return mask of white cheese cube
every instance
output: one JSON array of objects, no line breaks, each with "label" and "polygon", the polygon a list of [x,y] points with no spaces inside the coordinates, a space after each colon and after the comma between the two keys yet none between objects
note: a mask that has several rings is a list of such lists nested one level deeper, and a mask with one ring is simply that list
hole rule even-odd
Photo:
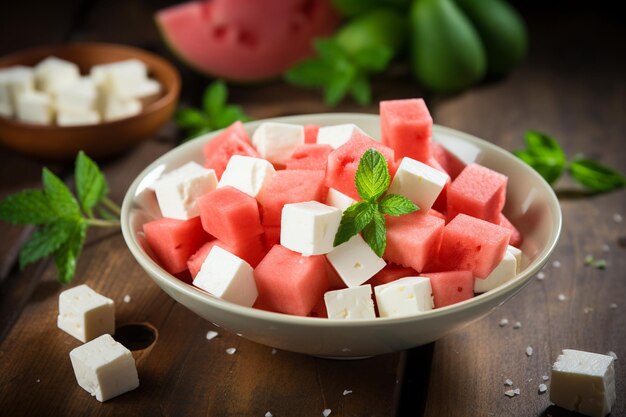
[{"label": "white cheese cube", "polygon": [[334,249],[333,242],[342,217],[341,211],[337,208],[313,201],[283,205],[281,216],[281,226],[280,245],[306,256],[326,254]]},{"label": "white cheese cube", "polygon": [[431,310],[434,308],[430,279],[426,277],[405,277],[387,284],[379,285],[374,288],[379,313],[380,317],[397,317],[411,315]]},{"label": "white cheese cube", "polygon": [[328,314],[328,319],[344,319],[348,320],[361,319],[370,319],[376,317],[372,297],[372,286],[368,284],[366,285],[325,292],[324,299]]},{"label": "white cheese cube", "polygon": [[510,253],[515,257],[516,261],[516,272],[518,275],[521,271],[522,263],[522,259],[523,255],[521,250],[515,246],[509,245],[508,244],[507,251]]},{"label": "white cheese cube", "polygon": [[142,105],[140,101],[136,99],[126,99],[111,95],[107,95],[103,100],[102,115],[105,121],[114,121],[134,116],[141,113]]},{"label": "white cheese cube", "polygon": [[474,280],[474,293],[482,293],[493,289],[507,282],[515,277],[517,273],[517,262],[515,256],[507,250],[502,260],[487,277],[483,279],[476,277]]},{"label": "white cheese cube", "polygon": [[56,104],[59,109],[92,110],[97,109],[98,99],[98,93],[96,85],[92,79],[88,77],[83,77],[71,84],[59,88],[56,97]]},{"label": "white cheese cube", "polygon": [[331,187],[328,190],[326,201],[326,204],[340,209],[343,212],[350,206],[356,202],[355,200],[350,197]]},{"label": "white cheese cube", "polygon": [[48,57],[35,66],[35,74],[36,82],[39,88],[44,91],[51,94],[55,94],[63,87],[74,83],[79,80],[80,74],[78,66],[72,62],[54,57]]},{"label": "white cheese cube", "polygon": [[99,294],[86,285],[80,285],[64,291],[59,296],[59,314],[57,318],[57,324],[59,328],[82,342],[86,342],[104,334],[113,334],[115,331],[115,306],[113,300]]},{"label": "white cheese cube", "polygon": [[18,120],[28,123],[39,124],[51,124],[53,117],[53,105],[51,97],[45,93],[34,91],[25,91],[17,96],[16,107],[16,113]]},{"label": "white cheese cube", "polygon": [[413,202],[425,213],[430,209],[442,190],[449,178],[448,175],[423,163],[407,157],[404,157],[401,162],[392,181],[388,192],[391,194],[401,194]]},{"label": "white cheese cube", "polygon": [[148,81],[147,74],[147,67],[143,62],[137,59],[128,59],[130,60],[119,61],[107,64],[103,64],[92,67],[90,73],[96,84],[100,86],[107,94],[115,95],[124,98],[135,98],[140,97],[133,94],[133,91],[144,89],[146,88],[141,86]]},{"label": "white cheese cube", "polygon": [[97,111],[86,108],[82,109],[70,108],[58,108],[56,116],[56,121],[59,126],[72,126],[96,124],[101,121],[100,115]]},{"label": "white cheese cube", "polygon": [[135,362],[131,352],[121,344],[116,341],[109,335],[105,334],[85,344],[74,349],[69,353],[72,365],[78,384],[98,400],[103,402],[139,387],[139,381]]},{"label": "white cheese cube", "polygon": [[154,189],[161,212],[164,217],[182,220],[186,220],[199,215],[199,211],[196,201],[199,197],[217,188],[217,177],[214,170],[205,168],[194,162],[189,162],[181,167],[170,172],[157,181],[154,185]]},{"label": "white cheese cube", "polygon": [[564,349],[553,366],[551,375],[550,400],[560,407],[583,414],[595,417],[603,417],[610,412],[616,400],[614,361],[612,356],[568,349]]},{"label": "white cheese cube", "polygon": [[15,113],[16,101],[18,95],[24,92],[34,90],[34,72],[32,68],[21,66],[8,67],[0,70],[0,115],[10,117]]},{"label": "white cheese cube", "polygon": [[273,163],[284,164],[291,156],[296,148],[304,143],[304,127],[299,125],[271,122],[267,122],[260,125],[255,131],[252,137],[252,143],[262,157]]},{"label": "white cheese cube", "polygon": [[349,287],[354,287],[359,286],[365,282],[386,266],[386,262],[382,258],[378,257],[358,233],[348,241],[336,247],[330,252],[326,256],[328,260],[345,284]]},{"label": "white cheese cube", "polygon": [[240,305],[251,307],[257,299],[258,292],[253,274],[253,268],[246,262],[240,258],[216,245],[211,250],[203,263],[199,272],[193,281],[193,285],[206,291],[215,296]]},{"label": "white cheese cube", "polygon": [[238,155],[233,155],[230,159],[219,181],[218,187],[231,186],[255,198],[263,186],[268,182],[275,172],[273,165],[264,159]]},{"label": "white cheese cube", "polygon": [[155,96],[161,92],[161,85],[158,81],[151,79],[147,79],[141,82],[131,85],[129,88],[122,92],[118,93],[121,97],[135,98],[140,99]]},{"label": "white cheese cube", "polygon": [[320,128],[318,132],[317,139],[317,144],[328,144],[335,150],[350,140],[356,132],[366,135],[359,127],[354,124],[340,124],[342,125],[325,126]]}]

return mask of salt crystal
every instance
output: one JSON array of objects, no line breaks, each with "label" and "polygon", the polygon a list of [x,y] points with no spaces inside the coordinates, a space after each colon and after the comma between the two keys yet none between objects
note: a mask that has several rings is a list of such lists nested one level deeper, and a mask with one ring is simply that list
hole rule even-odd
[{"label": "salt crystal", "polygon": [[527,356],[532,356],[533,352],[533,348],[530,346],[528,346],[525,351]]},{"label": "salt crystal", "polygon": [[131,300],[131,296],[129,295],[125,295],[123,299],[124,303],[129,303]]},{"label": "salt crystal", "polygon": [[511,386],[513,385],[513,381],[512,380],[507,378],[504,383],[507,386]]},{"label": "salt crystal", "polygon": [[587,314],[593,311],[594,309],[592,307],[588,307],[588,306],[583,309],[583,311],[586,315]]},{"label": "salt crystal", "polygon": [[560,268],[561,264],[560,261],[556,260],[552,262],[552,266],[555,268]]},{"label": "salt crystal", "polygon": [[544,383],[540,384],[539,383],[538,390],[541,395],[547,391],[547,387],[546,384],[542,384]]},{"label": "salt crystal", "polygon": [[539,272],[536,276],[536,277],[538,280],[542,280],[545,279],[545,273],[543,272]]},{"label": "salt crystal", "polygon": [[565,295],[563,294],[559,294],[558,296],[558,300],[561,301],[565,301],[567,299]]},{"label": "salt crystal", "polygon": [[351,349],[349,348],[342,348],[341,351],[344,352],[351,352]]},{"label": "salt crystal", "polygon": [[243,335],[240,333],[236,333],[237,336],[241,337]]},{"label": "salt crystal", "polygon": [[504,326],[508,325],[509,322],[508,319],[504,318],[502,319],[501,319],[499,323],[498,323],[500,327],[504,327]]},{"label": "salt crystal", "polygon": [[226,348],[226,353],[230,355],[231,355],[235,354],[236,350],[236,348],[232,347],[227,349]]},{"label": "salt crystal", "polygon": [[354,391],[350,390],[344,390],[343,393],[344,397],[345,396],[352,393]]},{"label": "salt crystal", "polygon": [[265,417],[273,417],[273,415],[269,410],[267,413],[266,411]]},{"label": "salt crystal", "polygon": [[211,340],[218,336],[218,332],[212,331],[208,331],[206,335],[207,340]]},{"label": "salt crystal", "polygon": [[508,390],[504,392],[505,395],[512,398],[512,396],[513,398],[516,394],[515,390]]},{"label": "salt crystal", "polygon": [[612,351],[608,351],[606,354],[609,356],[613,357],[615,361],[616,360],[618,359],[618,357],[616,353]]},{"label": "salt crystal", "polygon": [[617,223],[621,223],[623,221],[623,217],[618,213],[615,213],[613,216],[613,221]]},{"label": "salt crystal", "polygon": [[545,382],[546,381],[550,379],[551,378],[547,375],[543,375],[542,378]]},{"label": "salt crystal", "polygon": [[609,252],[610,250],[610,246],[608,244],[604,244],[602,247],[602,250],[605,252]]},{"label": "salt crystal", "polygon": [[617,309],[618,305],[615,303],[611,303],[609,306],[609,308],[613,309]]},{"label": "salt crystal", "polygon": [[513,390],[516,395],[520,395],[521,392],[519,388],[517,388]]},{"label": "salt crystal", "polygon": [[322,414],[324,417],[328,417],[331,413],[331,409],[326,409],[324,410],[323,410]]},{"label": "salt crystal", "polygon": [[519,321],[518,321],[513,325],[513,329],[520,329],[522,326],[521,322]]},{"label": "salt crystal", "polygon": [[[42,381],[39,379],[37,379],[36,382],[39,383]],[[615,355],[615,357],[616,357],[616,356]]]},{"label": "salt crystal", "polygon": [[274,355],[277,353],[277,349],[273,348],[272,349],[271,354]]}]

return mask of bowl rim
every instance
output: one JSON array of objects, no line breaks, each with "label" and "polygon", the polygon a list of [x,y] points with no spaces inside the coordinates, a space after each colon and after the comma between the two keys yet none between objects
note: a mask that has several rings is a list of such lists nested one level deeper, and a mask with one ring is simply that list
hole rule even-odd
[{"label": "bowl rim", "polygon": [[[525,269],[513,279],[494,289],[461,302],[413,315],[397,317],[378,317],[371,319],[345,320],[335,320],[324,318],[291,315],[242,306],[221,299],[182,281],[164,270],[144,251],[132,232],[130,224],[130,214],[137,189],[148,173],[152,172],[155,168],[166,163],[173,153],[183,152],[186,148],[196,146],[199,142],[218,135],[223,129],[200,136],[174,148],[162,155],[146,167],[135,179],[125,194],[120,217],[123,236],[129,249],[139,264],[153,280],[158,280],[173,287],[199,302],[209,304],[218,309],[247,318],[275,322],[277,321],[284,325],[295,325],[303,327],[341,328],[348,327],[373,327],[397,323],[418,322],[453,313],[460,313],[473,308],[475,304],[497,300],[507,293],[506,299],[512,296],[530,281],[532,277],[542,269],[558,243],[562,229],[562,213],[558,199],[551,186],[532,168],[501,147],[462,131],[434,124],[433,129],[433,140],[437,133],[448,134],[470,142],[481,148],[486,148],[508,158],[514,163],[522,165],[526,171],[544,186],[550,201],[549,208],[554,215],[556,223],[547,245]],[[268,118],[245,123],[243,127],[252,128],[264,122],[277,122],[306,124],[320,118],[328,119],[331,125],[333,119],[357,118],[369,117],[379,120],[379,115],[375,114],[346,112],[319,113]]]}]

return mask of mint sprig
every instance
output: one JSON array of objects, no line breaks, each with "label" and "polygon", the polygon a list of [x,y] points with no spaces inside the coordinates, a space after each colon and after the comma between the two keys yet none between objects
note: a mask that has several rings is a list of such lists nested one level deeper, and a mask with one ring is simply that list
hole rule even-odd
[{"label": "mint sprig", "polygon": [[240,106],[228,104],[228,89],[225,83],[221,80],[217,80],[208,86],[205,91],[202,98],[202,109],[188,108],[182,108],[177,111],[174,118],[177,124],[186,132],[187,140],[209,132],[227,127],[238,120],[244,122],[251,120]]},{"label": "mint sprig", "polygon": [[[82,249],[89,226],[104,227],[119,227],[120,207],[107,197],[109,189],[106,178],[94,161],[81,151],[77,156],[75,167],[75,180],[77,195],[75,196],[61,179],[47,168],[43,169],[42,176],[43,190],[26,190],[9,196],[0,202],[0,220],[15,224],[32,224],[38,227],[21,249],[19,257],[19,264],[21,269],[38,260],[53,255],[57,269],[59,282],[68,283],[73,279],[76,269],[76,262]],[[99,213],[100,219],[94,215],[94,209]]]},{"label": "mint sprig", "polygon": [[572,178],[587,189],[597,192],[605,192],[620,188],[626,185],[626,177],[618,171],[593,160],[578,156],[569,161],[558,141],[545,133],[529,130],[525,134],[526,149],[512,151],[516,156],[535,169],[551,186],[559,179],[564,172],[569,172]]},{"label": "mint sprig", "polygon": [[355,177],[355,184],[359,195],[363,200],[353,204],[344,211],[339,227],[334,240],[334,246],[340,245],[359,233],[377,255],[382,258],[386,245],[386,228],[384,215],[398,216],[411,213],[420,209],[412,201],[401,195],[395,194],[386,194],[390,184],[390,176],[387,163],[383,155],[371,147],[361,156]]}]

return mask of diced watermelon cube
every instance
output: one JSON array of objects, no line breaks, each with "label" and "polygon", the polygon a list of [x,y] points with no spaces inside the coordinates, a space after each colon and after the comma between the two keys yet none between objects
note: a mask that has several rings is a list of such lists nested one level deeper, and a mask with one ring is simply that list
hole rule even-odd
[{"label": "diced watermelon cube", "polygon": [[206,243],[193,255],[189,259],[187,264],[192,277],[195,277],[200,270],[203,263],[210,251],[214,246],[218,246],[241,258],[253,267],[256,267],[266,254],[265,246],[260,234],[245,241],[239,242],[236,244],[228,244],[216,239]]},{"label": "diced watermelon cube", "polygon": [[523,239],[522,235],[516,227],[512,224],[508,218],[501,214],[500,218],[499,225],[508,229],[511,231],[511,236],[508,244],[519,248],[521,246]]},{"label": "diced watermelon cube", "polygon": [[412,268],[419,272],[423,270],[427,263],[436,258],[440,245],[445,222],[439,218],[418,211],[413,213],[396,217],[388,216],[386,220],[387,228],[387,244],[383,258],[389,262]]},{"label": "diced watermelon cube", "polygon": [[305,144],[297,147],[289,160],[285,162],[286,169],[315,170],[326,170],[328,159],[328,155],[334,150],[330,145],[322,144]]},{"label": "diced watermelon cube", "polygon": [[324,297],[322,297],[316,304],[309,315],[311,317],[324,318],[328,318],[328,314]]},{"label": "diced watermelon cube", "polygon": [[423,99],[404,99],[400,100],[389,100],[380,102],[380,118],[382,138],[382,143],[395,151],[395,159],[401,159],[407,157],[426,163],[431,156],[432,118]]},{"label": "diced watermelon cube", "polygon": [[381,285],[387,284],[401,278],[413,276],[418,276],[418,273],[412,268],[403,267],[403,266],[390,263],[375,275],[364,284],[369,284],[374,287]]},{"label": "diced watermelon cube", "polygon": [[511,231],[505,228],[483,220],[460,213],[444,227],[443,236],[439,253],[439,262],[443,265],[447,266],[447,270],[470,270],[475,277],[486,278],[500,262],[504,256],[510,237]]},{"label": "diced watermelon cube", "polygon": [[368,149],[373,148],[382,154],[385,158],[387,162],[391,177],[393,178],[396,169],[394,151],[390,148],[379,143],[355,129],[352,139],[329,154],[326,175],[326,185],[335,189],[355,199],[360,199],[355,184],[355,176],[361,157]]},{"label": "diced watermelon cube", "polygon": [[464,162],[451,152],[442,145],[436,142],[432,142],[431,147],[433,157],[439,164],[448,174],[453,180],[461,173],[466,166]]},{"label": "diced watermelon cube", "polygon": [[[446,183],[433,204],[432,207],[441,212],[445,212],[447,209],[447,191],[451,183],[450,177],[448,176]],[[446,173],[445,169],[442,167],[436,159],[431,157],[426,163],[427,165],[442,172]]]},{"label": "diced watermelon cube", "polygon": [[428,212],[427,214],[433,216],[437,217],[441,219],[446,220],[446,216],[437,210],[431,208]]},{"label": "diced watermelon cube", "polygon": [[280,243],[281,226],[273,226],[263,225],[264,230],[264,234],[262,235],[266,251],[268,251],[276,244]]},{"label": "diced watermelon cube", "polygon": [[469,299],[473,297],[474,278],[471,271],[446,271],[448,272],[431,273],[423,275],[428,277],[430,281],[435,308],[439,308],[457,303]]},{"label": "diced watermelon cube", "polygon": [[497,224],[499,223],[501,211],[505,203],[506,195],[507,177],[495,171],[474,163],[467,166],[449,186],[447,192],[447,215],[449,220],[453,219],[458,213],[462,213]]},{"label": "diced watermelon cube", "polygon": [[319,125],[311,124],[307,124],[309,125],[304,125],[305,137],[305,144],[313,144],[317,143],[317,137],[320,127]]},{"label": "diced watermelon cube", "polygon": [[282,208],[285,204],[309,201],[315,201],[324,202],[327,194],[327,188],[324,184],[324,172],[317,170],[282,170],[277,172],[261,190],[257,196],[258,201],[262,207],[262,217],[264,226],[280,226]]},{"label": "diced watermelon cube", "polygon": [[236,155],[240,155],[260,158],[260,154],[251,146],[250,138],[241,122],[237,121],[204,145],[202,152],[205,158],[205,167],[214,169],[219,179],[226,168],[231,156]]},{"label": "diced watermelon cube", "polygon": [[143,225],[143,230],[148,244],[163,268],[168,272],[172,274],[177,274],[187,269],[187,261],[191,255],[195,253],[202,245],[210,239],[210,236],[204,231],[199,217],[195,217],[188,220],[182,220],[167,218],[163,218],[148,222]]},{"label": "diced watermelon cube", "polygon": [[230,186],[226,186],[207,193],[197,200],[203,229],[223,242],[232,245],[240,244],[255,236],[262,234],[264,231],[261,225],[258,204],[254,198],[243,192]]},{"label": "diced watermelon cube", "polygon": [[261,302],[271,310],[292,315],[307,316],[323,296],[328,289],[328,281],[326,272],[324,255],[304,256],[276,244],[254,270],[254,274]]}]

